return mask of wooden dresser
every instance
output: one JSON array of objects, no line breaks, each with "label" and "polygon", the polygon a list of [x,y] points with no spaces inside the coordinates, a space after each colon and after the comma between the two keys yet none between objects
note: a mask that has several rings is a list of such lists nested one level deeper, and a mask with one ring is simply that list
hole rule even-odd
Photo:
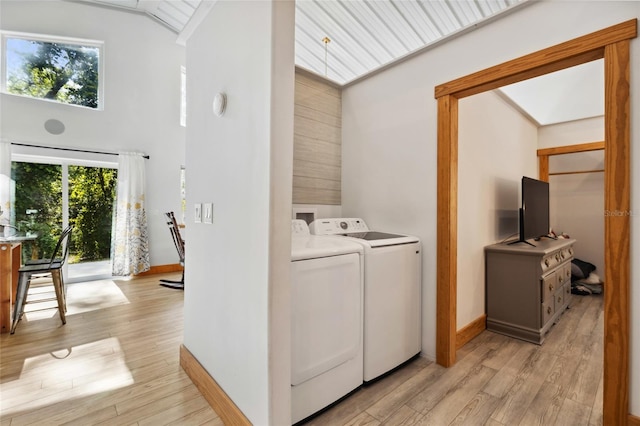
[{"label": "wooden dresser", "polygon": [[487,329],[496,332],[538,344],[542,344],[549,330],[569,306],[571,302],[571,263],[575,239],[562,239],[554,240],[545,238],[534,242],[535,247],[522,243],[511,245],[500,243],[485,247],[485,265]]}]

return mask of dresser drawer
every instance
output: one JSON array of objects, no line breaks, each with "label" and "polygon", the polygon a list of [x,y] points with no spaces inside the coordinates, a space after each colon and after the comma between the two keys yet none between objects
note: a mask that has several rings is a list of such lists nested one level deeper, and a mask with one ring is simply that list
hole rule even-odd
[{"label": "dresser drawer", "polygon": [[547,301],[542,304],[542,316],[541,314],[542,322],[542,326],[544,326],[552,317],[555,311],[554,310],[555,305],[553,297],[550,297]]},{"label": "dresser drawer", "polygon": [[541,294],[543,303],[551,300],[553,303],[553,295],[556,291],[558,287],[558,275],[557,270],[548,274],[542,278],[542,285]]},{"label": "dresser drawer", "polygon": [[564,297],[565,287],[564,285],[559,287],[558,288],[554,295],[554,312],[558,312],[562,310],[564,306]]},{"label": "dresser drawer", "polygon": [[565,283],[564,288],[564,302],[567,307],[569,307],[571,303],[572,298],[571,287],[571,283],[570,281]]}]

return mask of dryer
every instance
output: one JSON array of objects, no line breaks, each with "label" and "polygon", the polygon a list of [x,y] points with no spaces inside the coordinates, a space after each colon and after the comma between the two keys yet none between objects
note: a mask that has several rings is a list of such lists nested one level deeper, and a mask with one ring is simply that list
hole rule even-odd
[{"label": "dryer", "polygon": [[296,423],[322,409],[361,386],[363,378],[363,246],[340,238],[310,235],[306,221],[292,220],[291,285],[291,379],[292,421]]},{"label": "dryer", "polygon": [[371,381],[392,370],[420,353],[421,347],[421,241],[414,236],[371,231],[361,218],[328,218],[315,220],[310,226],[311,233],[317,235],[330,235],[339,236],[348,241],[358,242],[364,249],[364,382]]}]

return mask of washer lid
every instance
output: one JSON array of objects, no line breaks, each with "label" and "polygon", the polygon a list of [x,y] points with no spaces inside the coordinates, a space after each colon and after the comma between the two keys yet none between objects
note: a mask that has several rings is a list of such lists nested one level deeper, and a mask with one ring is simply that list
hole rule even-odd
[{"label": "washer lid", "polygon": [[[345,234],[350,240],[359,242],[362,244],[372,248],[408,244],[419,243],[420,239],[414,236],[391,234],[387,234],[379,232],[370,232],[365,236],[360,237],[356,234]],[[372,235],[367,235],[371,233]]]},{"label": "washer lid", "polygon": [[304,236],[297,236],[292,236],[291,254],[291,260],[293,261],[317,258],[333,256],[354,253],[363,253],[363,247],[359,244],[341,237],[319,236],[312,235]]},{"label": "washer lid", "polygon": [[367,231],[369,232],[349,233],[343,235],[347,236],[365,240],[369,241],[382,240],[388,239],[401,238],[405,237],[405,235],[393,234],[374,231]]}]

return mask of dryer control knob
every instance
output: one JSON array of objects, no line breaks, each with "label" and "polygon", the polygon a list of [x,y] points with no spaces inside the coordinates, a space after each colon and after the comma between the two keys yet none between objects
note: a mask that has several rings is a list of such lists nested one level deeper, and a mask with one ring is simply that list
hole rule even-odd
[{"label": "dryer control knob", "polygon": [[344,230],[345,230],[349,227],[348,226],[347,222],[343,221],[341,222],[340,223],[340,227]]}]

